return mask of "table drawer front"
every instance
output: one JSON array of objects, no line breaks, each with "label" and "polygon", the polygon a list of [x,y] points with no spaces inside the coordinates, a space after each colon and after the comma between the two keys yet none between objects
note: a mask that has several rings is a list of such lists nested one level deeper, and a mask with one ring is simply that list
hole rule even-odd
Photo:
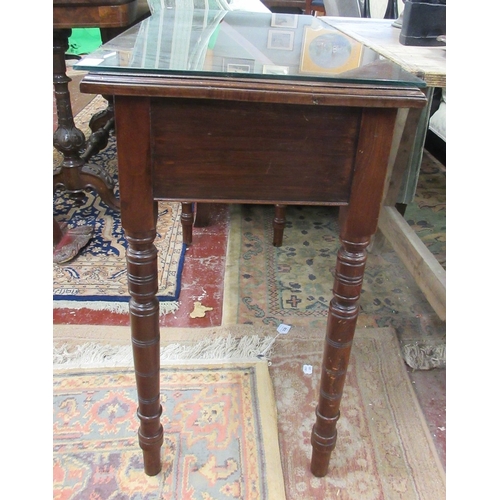
[{"label": "table drawer front", "polygon": [[196,200],[284,202],[337,204],[348,202],[361,113],[358,108],[344,108],[187,99],[152,100],[151,114],[152,134],[152,154],[155,198]]}]

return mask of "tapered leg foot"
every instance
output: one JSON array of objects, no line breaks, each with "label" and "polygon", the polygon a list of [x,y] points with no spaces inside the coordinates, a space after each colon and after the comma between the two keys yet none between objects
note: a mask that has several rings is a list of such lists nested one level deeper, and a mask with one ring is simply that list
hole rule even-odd
[{"label": "tapered leg foot", "polygon": [[160,424],[158,435],[151,437],[145,437],[139,430],[139,442],[143,451],[144,469],[145,475],[154,476],[160,473],[162,468],[161,451],[161,447],[163,443],[163,428]]},{"label": "tapered leg foot", "polygon": [[161,450],[155,451],[143,452],[144,466],[144,471],[146,475],[151,476],[155,476],[160,473],[162,468],[161,459]]},{"label": "tapered leg foot", "polygon": [[273,221],[273,246],[277,247],[281,247],[283,242],[283,237],[286,220],[285,216],[286,210],[286,205],[275,204],[275,213]]},{"label": "tapered leg foot", "polygon": [[330,419],[323,416],[316,409],[316,414],[317,422],[312,431],[311,440],[312,447],[311,472],[317,477],[323,477],[327,475],[329,468],[330,457],[336,445],[337,435],[336,425],[340,415],[339,412],[336,417]]}]

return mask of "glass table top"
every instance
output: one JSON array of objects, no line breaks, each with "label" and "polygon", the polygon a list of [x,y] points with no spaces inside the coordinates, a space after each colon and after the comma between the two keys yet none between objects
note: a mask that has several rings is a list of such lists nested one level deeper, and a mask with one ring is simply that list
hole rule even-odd
[{"label": "glass table top", "polygon": [[75,64],[75,69],[93,72],[137,74],[208,76],[250,78],[361,83],[378,83],[386,85],[406,85],[425,87],[425,82],[332,26],[316,16],[227,10],[214,0],[209,0],[205,9],[194,8],[194,3],[189,3],[190,7],[171,7],[168,0],[155,6],[150,17],[107,43]]}]

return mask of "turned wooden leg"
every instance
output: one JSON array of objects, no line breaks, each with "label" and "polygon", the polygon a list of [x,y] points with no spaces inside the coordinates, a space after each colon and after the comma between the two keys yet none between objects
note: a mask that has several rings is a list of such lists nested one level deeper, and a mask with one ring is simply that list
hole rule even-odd
[{"label": "turned wooden leg", "polygon": [[353,242],[341,238],[341,247],[338,253],[333,292],[333,298],[330,304],[327,325],[327,333],[324,350],[321,378],[319,403],[316,410],[316,423],[313,428],[311,441],[313,448],[311,471],[316,477],[322,477],[327,474],[331,454],[335,446],[337,437],[336,425],[340,415],[340,405],[359,309],[358,302],[361,292],[364,270],[367,257],[366,248],[369,242],[369,238],[360,242]]},{"label": "turned wooden leg", "polygon": [[277,247],[281,247],[283,242],[283,237],[286,220],[286,205],[276,204],[275,207],[275,213],[273,223],[273,246]]},{"label": "turned wooden leg", "polygon": [[153,199],[151,158],[149,153],[150,137],[149,127],[138,127],[136,123],[149,123],[150,109],[148,98],[129,99],[123,105],[118,95],[115,101],[115,117],[118,148],[118,162],[120,174],[123,179],[120,188],[122,206],[121,219],[128,245],[126,256],[127,260],[128,285],[131,298],[129,308],[134,363],[137,386],[138,408],[137,414],[140,422],[138,434],[140,447],[143,451],[145,473],[152,476],[157,474],[162,470],[161,449],[163,441],[163,428],[160,420],[162,409],[160,402],[159,315],[159,304],[156,296],[158,288],[158,275],[157,252],[154,242],[156,234],[157,204]]},{"label": "turned wooden leg", "polygon": [[[53,30],[53,79],[58,121],[58,126],[53,137],[54,147],[63,154],[63,162],[54,170],[53,179],[54,188],[62,187],[76,199],[82,201],[85,195],[84,190],[90,188],[95,190],[109,207],[115,210],[120,210],[120,204],[113,192],[113,182],[109,175],[97,166],[86,164],[90,151],[82,157],[82,150],[87,146],[84,133],[75,126],[71,105],[68,83],[72,80],[66,74],[65,52],[68,48],[68,40],[71,33],[70,29]],[[92,146],[93,150],[102,146],[104,137],[101,133],[98,139]],[[108,132],[104,131],[104,135]]]},{"label": "turned wooden leg", "polygon": [[333,294],[329,309],[321,375],[319,402],[316,411],[316,422],[313,428],[311,439],[312,448],[311,471],[316,477],[324,477],[328,472],[330,457],[336,443],[337,435],[337,424],[340,414],[340,406],[357,319],[368,246],[372,235],[376,232],[392,138],[396,117],[396,111],[390,110],[365,109],[362,116],[358,147],[350,196],[349,205],[341,207],[339,213],[341,246],[338,252],[334,279]]},{"label": "turned wooden leg", "polygon": [[181,222],[183,235],[183,243],[189,246],[192,242],[192,231],[194,219],[193,210],[193,202],[182,202]]},{"label": "turned wooden leg", "polygon": [[139,444],[143,451],[145,474],[152,476],[158,474],[161,470],[161,448],[163,441],[163,428],[160,422],[162,408],[160,402],[159,367],[159,304],[156,297],[157,289],[157,250],[153,243],[156,235],[156,231],[150,231],[148,235],[138,236],[125,235],[129,245],[127,251],[127,264],[129,284],[129,291],[131,298],[129,307],[132,336],[132,344],[138,396],[138,407],[137,414],[140,421],[140,427],[138,432]]}]

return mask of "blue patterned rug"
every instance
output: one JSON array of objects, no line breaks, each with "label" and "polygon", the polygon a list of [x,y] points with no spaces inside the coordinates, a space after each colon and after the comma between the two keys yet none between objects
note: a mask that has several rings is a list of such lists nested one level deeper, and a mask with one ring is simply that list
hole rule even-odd
[{"label": "blue patterned rug", "polygon": [[[54,193],[53,203],[54,217],[59,224],[64,223],[70,228],[87,225],[93,227],[92,238],[73,260],[63,264],[53,264],[53,289],[54,307],[102,309],[120,312],[128,310],[128,296],[125,251],[127,246],[120,220],[120,215],[107,207],[95,192],[89,191],[83,205],[77,206],[69,196],[60,189]],[[185,251],[185,246],[182,242],[182,227],[180,221],[181,209],[179,203],[160,202],[155,244],[158,249],[159,298],[162,313],[177,309],[177,301],[180,290],[180,284]],[[91,159],[91,163],[98,165],[106,170],[112,178],[116,187],[115,194],[119,197],[115,138],[111,137],[107,147]],[[86,124],[94,113],[106,106],[106,101],[99,96],[87,106],[75,119],[75,123],[86,135],[90,132]],[[54,165],[59,165],[62,156],[54,150]]]}]

